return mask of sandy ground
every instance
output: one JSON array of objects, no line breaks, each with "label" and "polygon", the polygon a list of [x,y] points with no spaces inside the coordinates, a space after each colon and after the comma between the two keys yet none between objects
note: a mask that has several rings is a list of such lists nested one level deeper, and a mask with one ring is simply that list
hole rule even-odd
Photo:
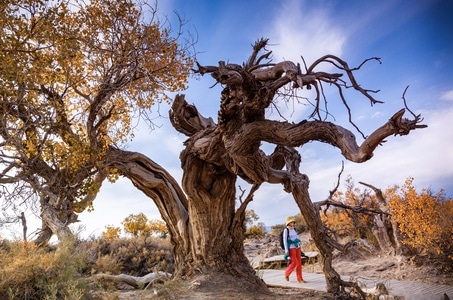
[{"label": "sandy ground", "polygon": [[[426,283],[453,285],[453,273],[442,270],[440,265],[420,259],[417,260],[394,256],[384,256],[360,249],[353,249],[348,255],[335,254],[333,266],[338,273],[360,280],[360,278],[378,278],[384,281],[388,279],[405,280]],[[133,292],[121,293],[118,299],[181,299],[190,300],[195,299],[204,300],[211,299],[222,300],[261,299],[265,300],[272,299],[302,299],[313,300],[317,299],[334,300],[333,296],[323,292],[303,289],[270,288],[270,293],[264,293],[253,288],[244,282],[232,277],[200,277],[192,279],[182,291],[170,292],[163,296],[159,297],[152,291]],[[249,241],[245,243],[245,253],[249,259],[258,255],[266,257],[282,254],[275,239],[267,239]],[[304,265],[304,272],[321,272],[321,266],[316,263],[311,265]],[[302,236],[304,251],[315,251],[309,244],[309,236]]]}]

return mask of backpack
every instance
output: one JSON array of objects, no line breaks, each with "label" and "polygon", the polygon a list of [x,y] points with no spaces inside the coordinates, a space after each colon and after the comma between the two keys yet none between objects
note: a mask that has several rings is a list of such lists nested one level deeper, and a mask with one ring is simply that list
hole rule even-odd
[{"label": "backpack", "polygon": [[286,230],[288,230],[288,228],[285,228],[284,230],[280,232],[279,237],[280,246],[283,250],[285,249],[284,244],[283,237],[285,229]]}]

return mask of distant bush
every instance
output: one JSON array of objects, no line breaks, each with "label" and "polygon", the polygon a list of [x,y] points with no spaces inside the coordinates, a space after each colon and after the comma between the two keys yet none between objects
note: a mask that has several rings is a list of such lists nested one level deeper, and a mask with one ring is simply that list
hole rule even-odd
[{"label": "distant bush", "polygon": [[[122,224],[125,232],[135,237],[141,236],[144,237],[152,235],[156,235],[163,238],[167,237],[168,233],[168,229],[165,223],[161,220],[148,220],[145,214],[141,213],[136,214],[131,214],[123,220]],[[120,228],[107,227],[106,235],[109,231],[111,233],[112,230],[117,230]]]},{"label": "distant bush", "polygon": [[[350,209],[334,206],[331,207],[321,212],[321,218],[325,224],[336,238],[346,237],[356,239],[369,239],[372,235],[371,229],[373,225],[373,220],[372,215],[352,212]],[[369,209],[375,209],[377,206],[377,201],[375,195],[370,195],[368,191],[363,191],[359,188],[355,186],[354,182],[349,175],[346,181],[346,189],[345,193],[337,191],[333,196],[333,200],[341,204],[353,207],[361,207]],[[375,238],[372,238],[371,242],[375,245],[376,241]]]},{"label": "distant bush", "polygon": [[295,230],[299,233],[300,233],[304,232],[308,230],[308,225],[306,221],[302,215],[302,214],[299,213],[294,217],[296,221]]},{"label": "distant bush", "polygon": [[106,229],[103,233],[102,231],[102,238],[106,240],[110,240],[119,238],[121,233],[121,229],[119,227],[115,227],[112,225],[108,225],[107,224]]},{"label": "distant bush", "polygon": [[[295,229],[298,233],[302,233],[308,230],[308,226],[303,216],[300,213],[296,215],[295,214],[294,218],[296,221]],[[283,223],[279,224],[272,225],[271,228],[270,235],[273,236],[278,236],[283,229],[287,227],[286,226],[283,219]]]},{"label": "distant bush", "polygon": [[283,224],[274,224],[276,225],[272,225],[271,228],[270,235],[273,236],[279,236],[280,232],[282,232],[284,228],[286,228],[287,227]]},{"label": "distant bush", "polygon": [[261,223],[255,224],[253,225],[248,228],[247,227],[246,234],[245,232],[247,238],[264,238],[266,234],[266,231],[264,223],[259,222]]},{"label": "distant bush", "polygon": [[255,222],[259,220],[259,216],[256,214],[254,210],[246,210],[245,213],[245,220],[246,230],[245,234],[247,238],[262,238],[266,235],[266,231],[264,223],[260,222]]}]

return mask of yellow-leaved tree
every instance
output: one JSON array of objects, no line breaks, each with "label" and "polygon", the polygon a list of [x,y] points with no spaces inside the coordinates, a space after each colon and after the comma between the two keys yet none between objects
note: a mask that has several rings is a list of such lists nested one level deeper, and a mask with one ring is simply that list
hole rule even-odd
[{"label": "yellow-leaved tree", "polygon": [[165,93],[184,89],[192,61],[188,39],[182,44],[178,43],[182,31],[173,32],[158,19],[155,7],[128,0],[57,1],[35,0],[5,0],[0,3],[0,101],[1,169],[0,184],[4,187],[5,195],[2,199],[2,209],[19,209],[20,203],[39,208],[37,214],[42,217],[42,230],[35,241],[40,244],[46,242],[55,233],[60,239],[71,234],[68,225],[77,221],[77,213],[93,208],[92,204],[102,183],[106,178],[113,181],[121,174],[108,161],[109,153],[134,137],[132,118],[140,116],[149,121],[148,110],[156,103],[170,100]]},{"label": "yellow-leaved tree", "polygon": [[[131,214],[125,218],[122,222],[124,232],[129,234],[135,237],[146,237],[153,234],[158,236],[164,238],[168,235],[168,230],[165,223],[161,220],[149,220],[144,213],[139,213],[137,214]],[[108,240],[117,238],[120,236],[121,230],[119,227],[115,227],[111,225],[108,225],[102,235],[103,238]]]},{"label": "yellow-leaved tree", "polygon": [[399,231],[402,236],[401,242],[411,247],[416,250],[424,252],[433,252],[439,254],[443,252],[451,252],[453,248],[453,199],[446,199],[443,190],[435,194],[424,188],[419,194],[413,184],[413,178],[408,178],[405,183],[401,188],[391,188],[386,191],[387,199],[389,199],[388,205],[391,209],[391,217],[397,222]]},{"label": "yellow-leaved tree", "polygon": [[106,240],[113,240],[119,238],[121,233],[121,229],[112,225],[107,225],[105,231],[102,232],[102,238]]},{"label": "yellow-leaved tree", "polygon": [[125,232],[130,234],[135,237],[148,235],[149,231],[150,231],[147,224],[148,222],[148,218],[142,213],[138,213],[140,214],[131,214],[123,220],[122,224]]}]

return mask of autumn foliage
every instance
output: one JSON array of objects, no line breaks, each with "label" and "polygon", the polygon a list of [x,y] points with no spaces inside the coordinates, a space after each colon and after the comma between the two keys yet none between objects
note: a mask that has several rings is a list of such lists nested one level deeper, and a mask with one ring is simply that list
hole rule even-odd
[{"label": "autumn foliage", "polygon": [[391,210],[392,217],[398,224],[398,230],[403,235],[402,242],[407,245],[422,252],[450,253],[452,260],[453,258],[453,199],[446,199],[443,190],[435,194],[425,188],[418,194],[413,184],[413,178],[408,178],[405,183],[401,188],[391,188],[386,191],[387,196]]},{"label": "autumn foliage", "polygon": [[93,201],[105,178],[115,182],[120,172],[106,163],[109,148],[123,145],[134,137],[134,128],[140,115],[145,122],[152,123],[148,112],[153,105],[162,101],[170,101],[167,93],[183,90],[193,62],[187,47],[179,44],[180,28],[173,33],[168,24],[158,19],[155,7],[128,0],[58,1],[30,0],[9,0],[0,2],[0,123],[2,175],[0,184],[9,184],[2,208],[14,208],[25,199],[44,210],[44,205],[50,208],[43,217],[42,242],[48,241],[50,228],[61,238],[69,232],[57,224],[70,224],[76,221],[76,213],[93,209]]},{"label": "autumn foliage", "polygon": [[[336,207],[331,207],[322,212],[321,215],[322,220],[335,236],[340,237],[347,236],[357,238],[367,238],[373,240],[371,232],[372,222],[372,218],[370,214],[359,214],[347,209]],[[346,192],[337,191],[334,195],[332,200],[354,207],[358,206],[373,209],[376,207],[376,198],[365,191],[361,191],[360,188],[356,187],[351,177],[348,177],[346,181]]]},{"label": "autumn foliage", "polygon": [[[133,237],[142,237],[155,236],[163,238],[167,237],[168,233],[168,230],[165,223],[161,220],[148,220],[145,214],[141,213],[136,214],[131,214],[125,218],[122,222],[124,232],[129,235]],[[107,225],[106,230],[102,233],[102,237],[108,240],[112,240],[120,237],[121,232],[121,228],[111,225]]]}]

